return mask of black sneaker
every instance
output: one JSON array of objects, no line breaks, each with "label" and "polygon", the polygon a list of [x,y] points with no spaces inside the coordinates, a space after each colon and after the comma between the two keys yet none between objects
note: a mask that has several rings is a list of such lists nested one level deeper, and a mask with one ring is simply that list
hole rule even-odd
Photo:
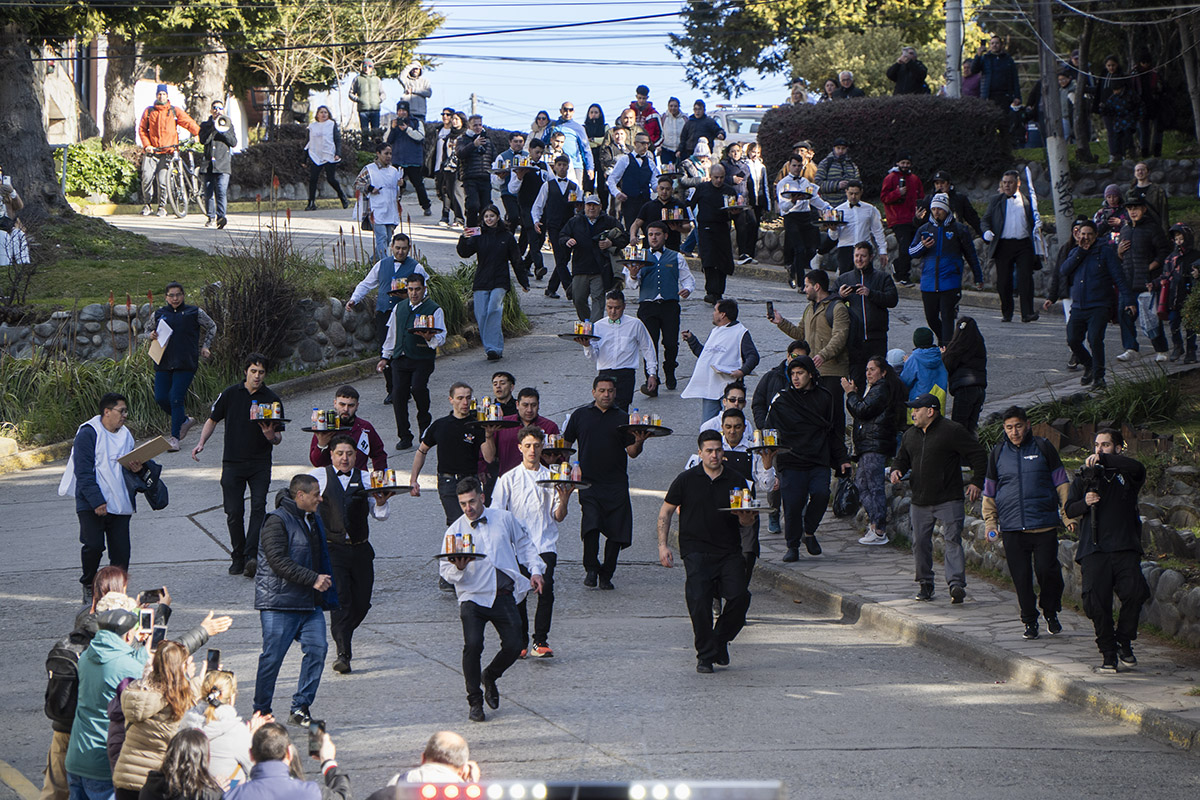
[{"label": "black sneaker", "polygon": [[254,578],[257,570],[257,559],[248,559],[245,563],[245,567],[242,574],[248,578]]},{"label": "black sneaker", "polygon": [[788,547],[786,552],[782,559],[783,562],[790,563],[799,561],[799,553],[798,548],[792,547]]},{"label": "black sneaker", "polygon": [[1093,382],[1094,376],[1094,372],[1092,366],[1086,366],[1080,381],[1081,385],[1087,386]]},{"label": "black sneaker", "polygon": [[544,291],[544,296],[551,299],[560,299],[561,296],[557,292],[553,292],[548,289]]},{"label": "black sneaker", "polygon": [[288,720],[290,724],[302,727],[308,727],[312,720],[308,707],[301,707],[292,710],[289,715]]},{"label": "black sneaker", "polygon": [[821,555],[822,549],[815,535],[808,535],[804,537],[804,541],[807,552],[811,555],[816,556]]},{"label": "black sneaker", "polygon": [[1106,380],[1103,378],[1098,378],[1093,381],[1093,388],[1099,390],[1103,390],[1107,388]]},{"label": "black sneaker", "polygon": [[496,684],[496,680],[485,672],[482,676],[482,685],[484,693],[484,700],[490,708],[495,709],[499,708],[500,696]]},{"label": "black sneaker", "polygon": [[455,587],[439,575],[438,582],[438,587],[440,591],[447,592],[455,592]]},{"label": "black sneaker", "polygon": [[713,664],[710,662],[698,660],[696,667],[696,672],[702,674],[712,674],[714,671]]},{"label": "black sneaker", "polygon": [[1099,668],[1101,671],[1110,672],[1117,672],[1118,668],[1117,657],[1116,653],[1104,653],[1102,663]]},{"label": "black sneaker", "polygon": [[81,584],[82,592],[82,600],[84,604],[89,605],[92,603],[94,591],[92,585],[85,584]]},{"label": "black sneaker", "polygon": [[393,403],[392,395],[389,392],[385,397],[383,403],[386,405],[392,405]]},{"label": "black sneaker", "polygon": [[960,585],[954,585],[950,587],[949,592],[952,604],[961,604],[964,602],[965,594],[965,588]]},{"label": "black sneaker", "polygon": [[615,587],[609,578],[599,578],[598,588],[601,590],[614,590]]},{"label": "black sneaker", "polygon": [[534,273],[535,280],[542,280],[547,273],[547,268],[543,266],[535,268]]},{"label": "black sneaker", "polygon": [[396,451],[405,451],[413,448],[414,440],[410,438],[406,438],[398,440],[396,447]]},{"label": "black sneaker", "polygon": [[1059,634],[1062,630],[1062,625],[1056,613],[1045,614],[1047,630],[1052,634]]},{"label": "black sneaker", "polygon": [[1067,368],[1072,371],[1079,369],[1080,365],[1078,362],[1076,357],[1072,354],[1067,363]]},{"label": "black sneaker", "polygon": [[332,666],[332,670],[340,674],[350,674],[352,671],[349,658],[339,655]]},{"label": "black sneaker", "polygon": [[718,647],[718,653],[713,662],[714,664],[722,666],[728,666],[730,663],[730,659],[727,642],[721,642]]},{"label": "black sneaker", "polygon": [[1023,638],[1027,640],[1033,640],[1039,638],[1039,627],[1037,622],[1026,623]]},{"label": "black sneaker", "polygon": [[676,378],[674,374],[667,374],[665,379],[665,383],[666,389],[670,391],[674,391],[677,387],[677,383]]},{"label": "black sneaker", "polygon": [[921,601],[931,601],[934,596],[934,585],[930,582],[922,582],[920,586],[919,590],[915,597],[916,600]]},{"label": "black sneaker", "polygon": [[423,210],[423,216],[427,217],[432,216],[432,212],[431,208],[426,208],[424,209]]},{"label": "black sneaker", "polygon": [[232,558],[231,564],[228,570],[228,575],[241,575],[245,568],[245,559],[239,555]]},{"label": "black sneaker", "polygon": [[598,576],[596,572],[590,570],[586,572],[584,583],[584,586],[590,588],[596,588],[598,580]]},{"label": "black sneaker", "polygon": [[1131,665],[1137,665],[1137,660],[1133,652],[1130,642],[1117,642],[1117,654],[1121,662]]},{"label": "black sneaker", "polygon": [[482,703],[470,705],[469,716],[469,720],[475,722],[482,722],[486,721],[486,717]]}]

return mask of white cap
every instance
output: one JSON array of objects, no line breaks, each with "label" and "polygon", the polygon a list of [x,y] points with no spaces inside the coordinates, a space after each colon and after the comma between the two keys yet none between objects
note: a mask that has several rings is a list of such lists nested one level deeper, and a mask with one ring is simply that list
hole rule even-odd
[{"label": "white cap", "polygon": [[952,213],[948,195],[944,193],[938,193],[933,196],[930,205],[931,210],[940,208],[948,213]]},{"label": "white cap", "polygon": [[584,202],[586,204],[591,204],[602,205],[600,198],[594,194],[590,194],[585,197]]},{"label": "white cap", "polygon": [[694,149],[693,153],[696,157],[707,156],[711,156],[711,152],[708,141],[705,137],[701,137]]}]

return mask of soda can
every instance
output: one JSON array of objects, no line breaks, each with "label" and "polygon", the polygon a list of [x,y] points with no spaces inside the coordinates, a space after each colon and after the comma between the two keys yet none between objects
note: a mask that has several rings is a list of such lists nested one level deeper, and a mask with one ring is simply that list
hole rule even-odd
[{"label": "soda can", "polygon": [[446,534],[444,544],[444,553],[455,553],[455,538],[453,534]]},{"label": "soda can", "polygon": [[387,476],[386,481],[387,485],[396,485],[396,477],[395,470],[389,468],[387,471]]},{"label": "soda can", "polygon": [[272,414],[273,418],[282,418],[282,407],[280,402],[277,401],[272,404]]}]

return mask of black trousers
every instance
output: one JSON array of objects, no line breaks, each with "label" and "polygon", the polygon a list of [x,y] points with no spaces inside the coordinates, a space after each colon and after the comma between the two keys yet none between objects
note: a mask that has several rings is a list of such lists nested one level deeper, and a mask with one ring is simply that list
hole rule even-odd
[{"label": "black trousers", "polygon": [[[552,552],[539,553],[545,565],[545,570],[542,576],[544,584],[541,593],[537,595],[537,606],[535,614],[533,636],[532,640],[533,644],[547,645],[551,624],[554,600],[553,588],[557,554]],[[520,612],[522,624],[521,630],[523,647],[529,642],[529,620],[527,607],[531,591],[518,606]],[[524,566],[520,566],[520,572],[528,578],[531,574]]]},{"label": "black trousers", "polygon": [[128,570],[131,555],[130,528],[131,515],[119,514],[108,514],[100,516],[90,511],[77,511],[80,527],[81,558],[82,574],[80,580],[81,585],[90,587],[93,583],[107,544],[110,564]]},{"label": "black trousers", "polygon": [[463,190],[458,180],[457,175],[453,170],[441,170],[435,177],[435,188],[442,203],[442,216],[443,220],[451,223],[462,219],[464,215],[463,209],[464,201]]},{"label": "black trousers", "polygon": [[483,209],[491,204],[491,192],[490,177],[463,177],[462,186],[465,198],[464,206],[466,226],[471,227],[480,225],[481,214]]},{"label": "black trousers", "polygon": [[322,165],[316,165],[309,158],[308,162],[309,170],[309,180],[308,199],[310,203],[315,201],[318,184],[322,174],[330,186],[334,189],[339,200],[346,200],[345,194],[336,177],[336,169],[338,164],[333,162]]},{"label": "black trousers", "polygon": [[848,272],[854,269],[854,261],[853,256],[854,250],[854,246],[839,246],[836,250],[836,256],[838,267],[838,274],[840,275]]},{"label": "black trousers", "polygon": [[849,370],[851,379],[860,391],[865,388],[865,368],[869,359],[874,356],[885,357],[888,349],[887,336],[875,337],[860,340],[856,335],[852,338],[849,348]]},{"label": "black trousers", "polygon": [[953,394],[953,405],[951,419],[966,427],[968,431],[974,433],[978,427],[978,422],[986,396],[986,386],[973,385],[959,388]]},{"label": "black trousers", "polygon": [[352,647],[353,633],[365,618],[370,608],[374,579],[373,561],[375,553],[370,543],[354,544],[341,544],[329,542],[328,547],[332,571],[332,579],[337,591],[340,607],[330,612],[330,633],[336,645],[338,656],[350,660],[353,654]]},{"label": "black trousers", "polygon": [[[377,341],[381,350],[387,335],[387,325],[392,312],[389,311],[385,312],[376,310],[375,319],[375,329],[377,337]],[[391,369],[384,370],[386,392],[390,396],[393,385],[393,374]]]},{"label": "black trousers", "polygon": [[1056,531],[1032,533],[1024,531],[1002,531],[1002,538],[1006,559],[1018,598],[1021,621],[1027,625],[1038,621],[1038,595],[1034,589],[1034,575],[1041,591],[1040,606],[1046,616],[1057,614],[1061,609],[1061,600],[1064,587],[1061,565],[1058,559],[1058,539]]},{"label": "black trousers", "polygon": [[[1083,309],[1073,305],[1067,327],[1067,342],[1078,363],[1086,369],[1092,369],[1095,380],[1103,380],[1105,373],[1105,359],[1104,338],[1111,311],[1106,307]],[[1085,335],[1091,350],[1090,354],[1083,344]]]},{"label": "black trousers", "polygon": [[[1098,552],[1084,557],[1081,562],[1082,574],[1082,602],[1085,613],[1093,622],[1098,649],[1103,654],[1115,653],[1117,642],[1128,643],[1136,639],[1141,606],[1150,598],[1150,592],[1140,567],[1140,554],[1134,550],[1109,553]],[[1122,603],[1115,629],[1113,622],[1113,593]]]},{"label": "black trousers", "polygon": [[[479,705],[482,701],[481,677],[485,673],[491,680],[498,680],[517,659],[522,648],[520,615],[512,594],[497,594],[491,609],[470,601],[460,603],[460,611],[464,640],[462,665],[469,705]],[[481,674],[481,659],[483,651],[485,626],[490,622],[500,637],[500,650]]]},{"label": "black trousers", "polygon": [[549,279],[546,292],[555,293],[561,284],[568,293],[568,298],[572,294],[571,287],[572,278],[569,268],[571,250],[558,240],[562,228],[547,228],[543,226],[546,230],[551,243],[554,260],[554,269]]},{"label": "black trousers", "polygon": [[583,564],[587,572],[595,572],[600,578],[611,580],[616,568],[620,551],[625,547],[621,543],[606,537],[605,542],[603,563],[599,559],[599,539],[602,531],[594,529],[581,533],[583,544]]},{"label": "black trousers", "polygon": [[676,300],[664,300],[657,301],[643,301],[638,304],[637,317],[645,326],[654,344],[656,356],[659,351],[660,336],[663,353],[661,362],[664,377],[673,377],[678,363],[680,319],[680,302]]},{"label": "black trousers", "polygon": [[733,220],[735,231],[736,248],[738,256],[754,256],[756,249],[759,232],[759,220],[753,207],[747,206],[739,213],[734,214]]},{"label": "black trousers", "polygon": [[414,401],[417,411],[418,435],[432,422],[428,381],[434,370],[435,364],[434,359],[415,359],[403,356],[391,361],[393,407],[398,435],[401,440],[411,440],[413,436],[410,425],[408,407],[410,398]]},{"label": "black trousers", "polygon": [[622,203],[622,208],[621,217],[625,230],[628,231],[637,217],[642,207],[650,201],[651,197],[648,193],[644,195],[630,196]]},{"label": "black trousers", "polygon": [[447,528],[463,514],[461,507],[458,502],[457,485],[460,480],[469,476],[444,473],[438,473],[437,480],[437,487],[440,501],[443,507]]},{"label": "black trousers", "polygon": [[403,167],[403,173],[406,181],[412,185],[420,205],[423,210],[430,210],[431,206],[431,202],[424,181],[424,171],[421,165]]},{"label": "black trousers", "polygon": [[500,197],[502,206],[504,213],[504,222],[511,232],[516,232],[520,226],[521,222],[521,217],[520,206],[517,197],[511,194],[501,193]]},{"label": "black trousers", "polygon": [[534,228],[531,220],[526,219],[522,221],[518,241],[518,250],[523,262],[527,268],[532,268],[536,271],[545,268],[541,249],[545,240],[545,233],[540,233]]},{"label": "black trousers", "polygon": [[[747,561],[743,553],[722,554],[690,553],[682,558],[686,573],[685,598],[693,629],[695,647],[698,661],[710,663],[716,658],[722,646],[733,640],[743,627],[751,598],[747,582]],[[713,599],[721,597],[724,601],[721,613],[714,626],[713,615]]]},{"label": "black trousers", "polygon": [[603,369],[598,372],[598,377],[608,377],[614,379],[616,386],[616,392],[615,405],[620,408],[628,410],[632,404],[636,380],[636,369]]},{"label": "black trousers", "polygon": [[961,298],[961,289],[940,291],[925,291],[921,293],[927,325],[937,338],[939,346],[945,346],[953,336],[955,323]]},{"label": "black trousers", "polygon": [[994,259],[996,264],[997,288],[1001,303],[1002,316],[1006,320],[1011,320],[1014,312],[1014,276],[1016,291],[1019,297],[1021,315],[1023,319],[1033,315],[1033,273],[1037,257],[1034,251],[1032,239],[1000,239],[994,253]]},{"label": "black trousers", "polygon": [[[246,560],[257,559],[260,532],[266,513],[266,499],[271,477],[271,462],[223,462],[220,482],[222,489],[223,505],[230,537],[233,559],[243,556]],[[250,493],[250,512],[248,524],[244,521],[245,505],[244,497],[248,486]]]},{"label": "black trousers", "polygon": [[893,266],[894,277],[898,281],[908,282],[910,278],[911,262],[909,250],[917,228],[914,222],[891,225],[892,230],[897,240],[898,254]]},{"label": "black trousers", "polygon": [[819,232],[812,222],[808,213],[800,212],[793,212],[784,215],[784,244],[783,248],[784,262],[789,271],[789,276],[799,284],[808,270],[812,257],[816,254],[819,243]]}]

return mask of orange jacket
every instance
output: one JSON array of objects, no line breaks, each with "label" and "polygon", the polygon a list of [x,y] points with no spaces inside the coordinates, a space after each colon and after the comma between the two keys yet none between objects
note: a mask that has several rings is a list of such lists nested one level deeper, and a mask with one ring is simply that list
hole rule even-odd
[{"label": "orange jacket", "polygon": [[199,134],[199,126],[184,110],[170,105],[156,105],[147,108],[141,118],[139,125],[139,139],[144,148],[173,148],[179,144],[177,125],[183,127],[195,136]]}]

